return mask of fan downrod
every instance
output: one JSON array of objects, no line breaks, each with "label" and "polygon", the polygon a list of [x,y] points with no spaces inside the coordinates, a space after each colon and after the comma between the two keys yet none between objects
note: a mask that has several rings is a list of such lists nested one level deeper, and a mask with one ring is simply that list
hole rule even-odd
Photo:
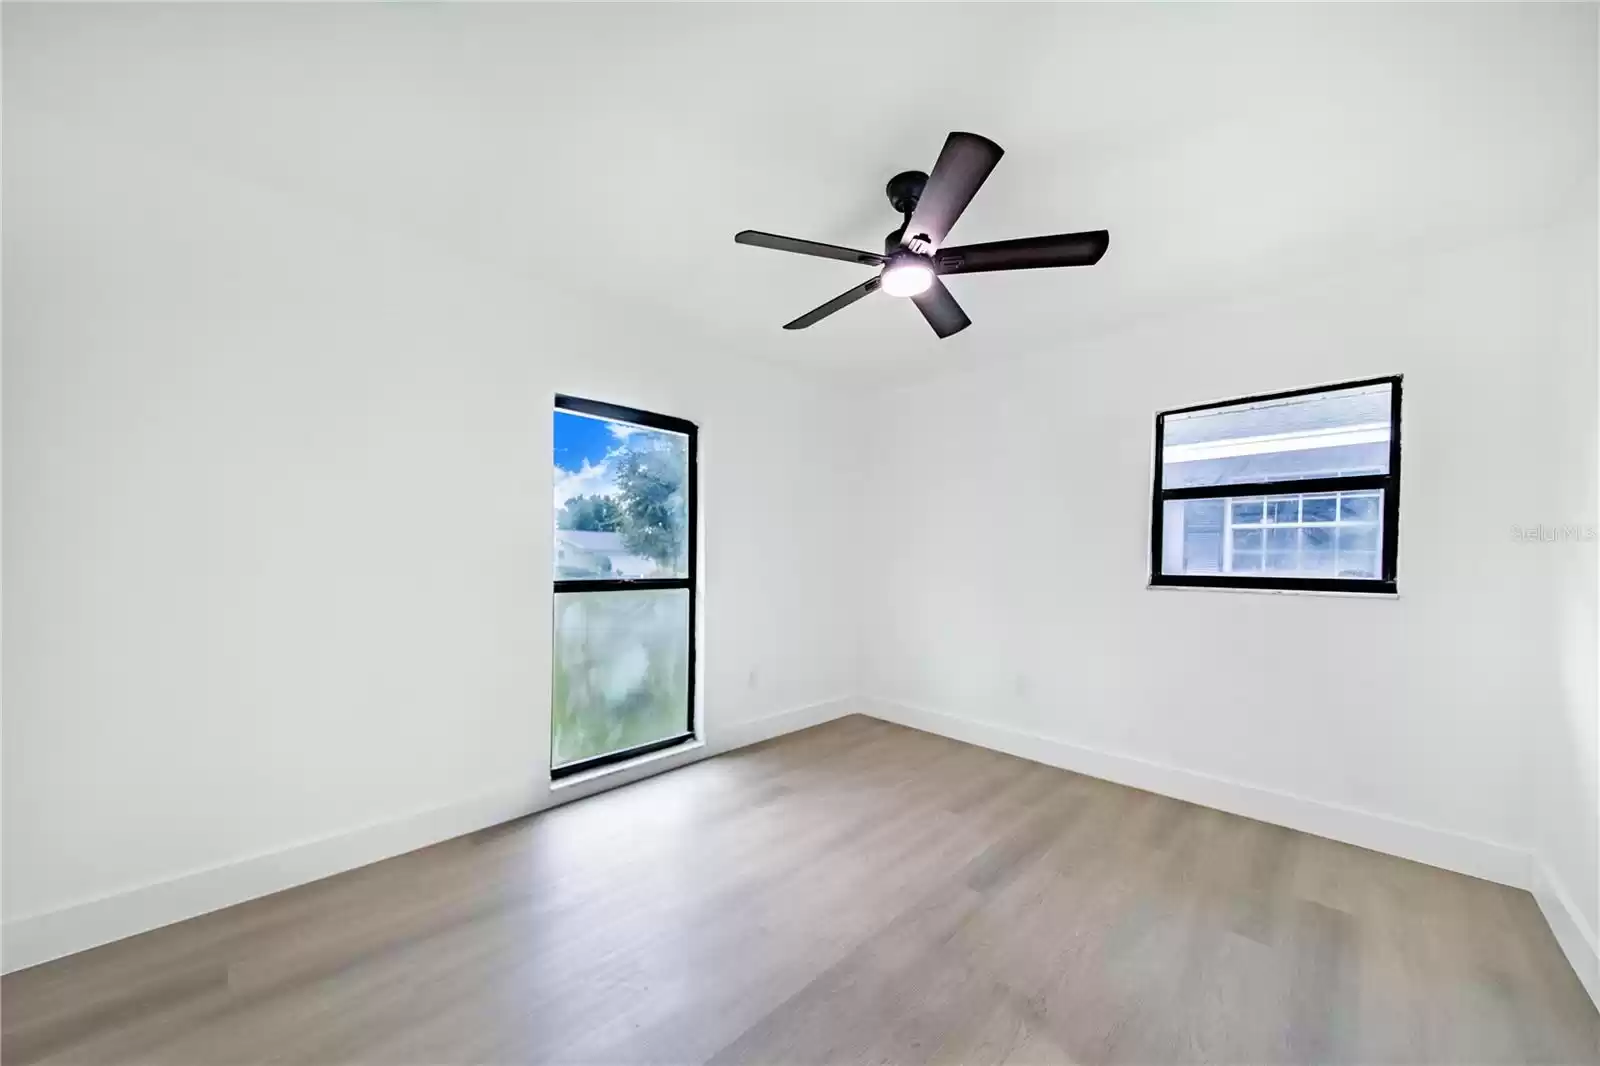
[{"label": "fan downrod", "polygon": [[907,171],[895,175],[886,185],[886,194],[893,208],[903,216],[903,224],[885,237],[885,254],[892,254],[899,249],[905,228],[917,206],[929,176],[922,171]]}]

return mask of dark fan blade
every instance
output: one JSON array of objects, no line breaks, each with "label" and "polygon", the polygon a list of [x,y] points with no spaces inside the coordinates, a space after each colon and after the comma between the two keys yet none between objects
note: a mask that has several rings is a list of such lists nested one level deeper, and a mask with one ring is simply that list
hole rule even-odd
[{"label": "dark fan blade", "polygon": [[1107,230],[1052,235],[945,248],[934,255],[936,269],[939,275],[1052,267],[1083,266],[1096,264],[1107,250],[1109,239]]},{"label": "dark fan blade", "polygon": [[844,308],[875,291],[880,286],[880,278],[875,277],[853,288],[786,324],[783,328],[787,330],[803,329]]},{"label": "dark fan blade", "polygon": [[941,243],[1004,153],[997,144],[979,135],[954,131],[949,136],[928,179],[904,233],[903,241],[908,244],[915,238],[923,238],[935,246]]},{"label": "dark fan blade", "polygon": [[883,265],[885,257],[875,253],[751,230],[745,230],[736,234],[734,239],[737,243],[776,250],[829,258],[872,266]]},{"label": "dark fan blade", "polygon": [[911,298],[938,336],[944,338],[960,331],[972,323],[947,288],[939,279],[935,278],[928,290]]}]

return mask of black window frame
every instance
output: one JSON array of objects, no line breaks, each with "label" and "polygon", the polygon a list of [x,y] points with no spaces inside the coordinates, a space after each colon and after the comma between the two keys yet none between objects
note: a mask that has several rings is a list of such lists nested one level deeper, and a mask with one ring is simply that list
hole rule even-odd
[{"label": "black window frame", "polygon": [[689,420],[605,402],[601,402],[557,393],[553,408],[683,435],[687,438],[687,576],[680,578],[553,579],[552,614],[555,597],[567,593],[684,589],[688,590],[688,673],[684,731],[655,741],[555,766],[552,735],[550,777],[554,781],[692,742],[697,737],[696,694],[698,567],[698,426]]},{"label": "black window frame", "polygon": [[[1263,394],[1166,410],[1156,415],[1150,551],[1150,586],[1387,594],[1396,594],[1401,470],[1402,375],[1392,375]],[[1167,489],[1163,488],[1165,422],[1167,417],[1252,403],[1307,396],[1375,385],[1388,385],[1391,389],[1388,471],[1384,474],[1322,477]],[[1162,573],[1164,505],[1170,500],[1217,499],[1379,489],[1383,499],[1380,575],[1379,579],[1270,576],[1244,577],[1233,574],[1166,574]]]}]

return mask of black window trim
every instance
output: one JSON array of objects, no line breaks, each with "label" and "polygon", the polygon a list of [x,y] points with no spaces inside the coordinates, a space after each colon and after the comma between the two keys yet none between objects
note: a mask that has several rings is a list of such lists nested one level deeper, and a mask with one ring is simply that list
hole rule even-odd
[{"label": "black window trim", "polygon": [[[1310,591],[1392,595],[1396,594],[1400,495],[1402,374],[1281,391],[1172,409],[1156,415],[1150,551],[1150,586],[1240,589],[1268,591]],[[1388,472],[1384,474],[1320,477],[1289,480],[1163,489],[1165,419],[1169,416],[1376,385],[1389,385],[1391,390]],[[1169,500],[1225,498],[1356,490],[1381,489],[1384,496],[1380,578],[1244,577],[1231,574],[1162,574],[1164,504]]]},{"label": "black window trim", "polygon": [[688,439],[687,496],[688,541],[687,546],[687,576],[680,578],[553,579],[553,594],[662,589],[686,589],[688,593],[688,668],[685,731],[629,748],[569,762],[558,767],[553,764],[554,752],[552,744],[550,778],[554,781],[689,743],[697,738],[696,691],[698,568],[698,426],[689,420],[604,402],[556,394],[553,408],[683,435]]}]

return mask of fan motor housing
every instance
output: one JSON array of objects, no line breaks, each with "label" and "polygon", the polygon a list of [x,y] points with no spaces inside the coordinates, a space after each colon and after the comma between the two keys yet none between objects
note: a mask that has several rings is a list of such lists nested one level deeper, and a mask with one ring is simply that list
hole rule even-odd
[{"label": "fan motor housing", "polygon": [[886,194],[891,204],[896,211],[909,218],[916,207],[928,179],[928,175],[920,171],[908,171],[897,174],[887,183]]}]

